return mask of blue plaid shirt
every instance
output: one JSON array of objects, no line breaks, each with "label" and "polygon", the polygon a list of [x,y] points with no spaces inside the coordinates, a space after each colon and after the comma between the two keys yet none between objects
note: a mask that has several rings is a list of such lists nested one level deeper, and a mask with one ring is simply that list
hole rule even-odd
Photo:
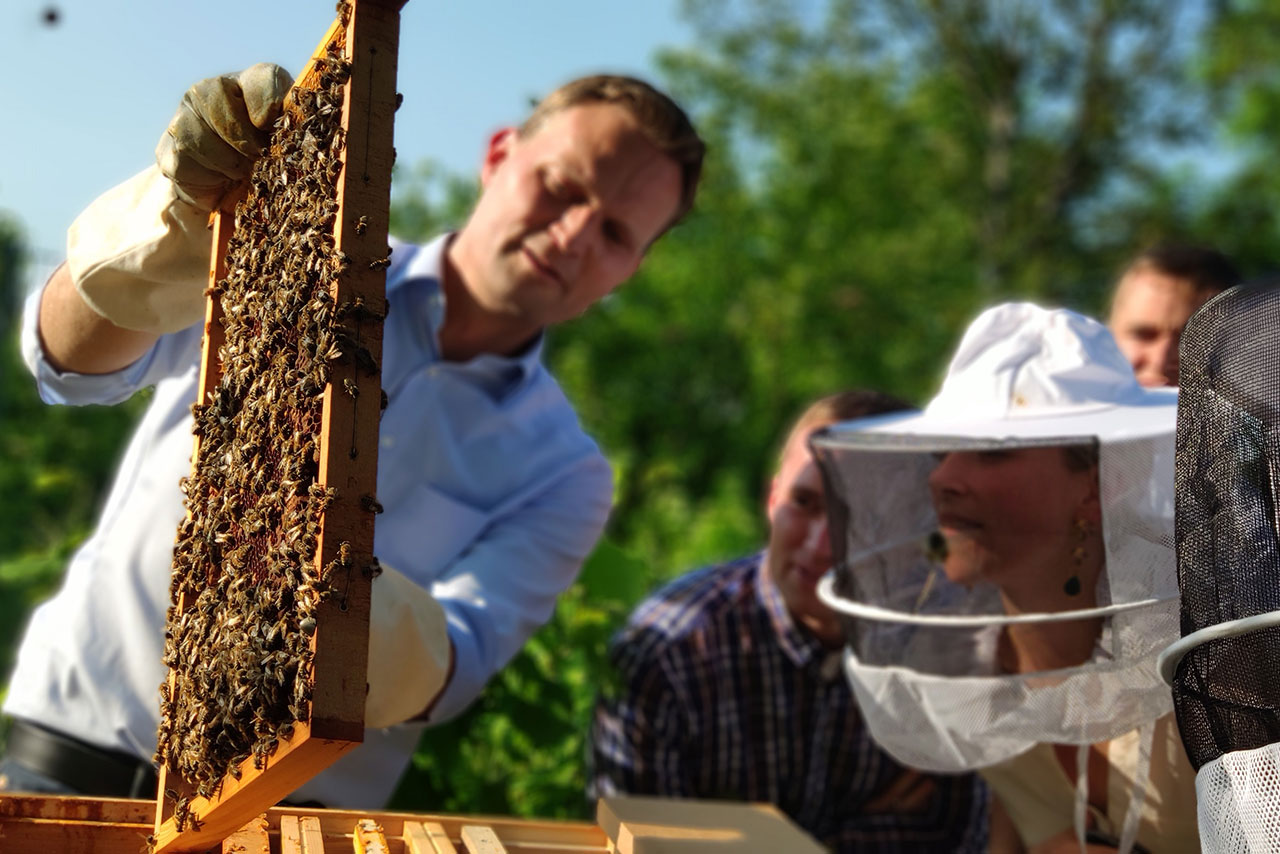
[{"label": "blue plaid shirt", "polygon": [[820,841],[837,851],[886,852],[978,852],[987,850],[987,791],[974,775],[936,775],[934,794],[925,806],[913,812],[868,812],[864,806],[887,788],[904,769],[870,740],[842,672],[839,655],[796,626],[757,555],[686,574],[641,603],[611,647],[617,682],[604,688],[593,721],[589,788],[593,796],[623,793],[771,802]]}]

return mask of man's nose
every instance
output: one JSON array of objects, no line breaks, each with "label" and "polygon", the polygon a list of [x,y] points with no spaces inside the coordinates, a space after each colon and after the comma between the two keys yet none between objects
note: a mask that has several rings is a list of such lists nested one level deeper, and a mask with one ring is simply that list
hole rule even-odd
[{"label": "man's nose", "polygon": [[1158,364],[1164,376],[1167,385],[1178,386],[1179,364],[1179,336],[1172,336],[1171,338],[1161,343]]},{"label": "man's nose", "polygon": [[824,515],[810,523],[805,545],[817,561],[829,564],[832,558],[832,548],[827,517]]},{"label": "man's nose", "polygon": [[1160,339],[1146,345],[1133,360],[1134,371],[1140,384],[1145,387],[1157,387],[1177,384],[1178,365],[1177,340]]},{"label": "man's nose", "polygon": [[557,248],[564,254],[574,254],[580,252],[586,245],[594,229],[598,213],[590,204],[580,203],[569,206],[552,225],[550,232]]}]

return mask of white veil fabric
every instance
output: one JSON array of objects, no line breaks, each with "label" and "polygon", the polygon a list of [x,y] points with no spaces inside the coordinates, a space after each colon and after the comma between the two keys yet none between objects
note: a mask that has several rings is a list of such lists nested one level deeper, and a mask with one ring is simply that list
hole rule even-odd
[{"label": "white veil fabric", "polygon": [[[884,748],[909,767],[954,773],[992,766],[1044,743],[1089,746],[1140,729],[1149,739],[1152,723],[1172,710],[1172,699],[1156,668],[1156,657],[1179,632],[1173,537],[1173,451],[1177,396],[1173,390],[1143,390],[1106,328],[1080,314],[1022,303],[1001,305],[982,313],[965,334],[938,395],[923,412],[898,413],[834,425],[812,437],[812,446],[826,481],[836,568],[819,587],[825,603],[846,617],[845,668],[871,733]],[[1090,589],[1066,597],[1080,604],[1050,611],[1012,610],[999,585],[987,578],[950,579],[934,499],[940,467],[953,455],[998,457],[1043,448],[1077,448],[1096,454],[1104,568]],[[1001,660],[1003,637],[1012,625],[1072,622],[1096,633],[1092,651],[1082,663],[1039,672],[1010,672]],[[1001,532],[1033,544],[1059,535],[1035,529],[1034,514],[1010,513],[990,528],[1028,528]],[[1126,850],[1133,842],[1142,798],[1133,797],[1121,841]],[[1069,591],[1076,579],[1055,577],[1044,582]],[[1083,786],[1077,804],[1077,831],[1083,839]],[[1051,503],[1052,494],[1032,492],[1023,501]],[[1139,768],[1135,789],[1145,786],[1145,768]]]}]

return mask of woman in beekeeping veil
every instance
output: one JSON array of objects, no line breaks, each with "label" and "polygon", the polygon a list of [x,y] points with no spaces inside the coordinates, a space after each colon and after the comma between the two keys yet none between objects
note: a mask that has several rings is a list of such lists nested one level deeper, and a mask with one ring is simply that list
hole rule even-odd
[{"label": "woman in beekeeping veil", "polygon": [[813,439],[832,497],[832,537],[839,568],[821,587],[826,602],[847,616],[846,669],[873,735],[903,763],[936,771],[981,770],[998,801],[992,851],[1079,851],[1086,840],[1092,851],[1197,852],[1194,778],[1173,722],[1171,696],[1156,670],[1156,656],[1178,634],[1176,570],[1173,549],[1173,446],[1177,392],[1142,389],[1104,326],[1073,312],[1012,303],[985,311],[966,332],[939,393],[924,411],[838,424]]}]

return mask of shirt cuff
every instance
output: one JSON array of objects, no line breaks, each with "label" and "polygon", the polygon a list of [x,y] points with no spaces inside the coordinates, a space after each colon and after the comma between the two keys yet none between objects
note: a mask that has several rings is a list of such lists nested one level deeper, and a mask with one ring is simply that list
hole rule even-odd
[{"label": "shirt cuff", "polygon": [[[38,334],[38,317],[43,288],[37,288],[28,296],[24,305],[20,340],[21,356],[35,379],[40,398],[47,404],[74,405],[98,404],[109,405],[124,401],[141,388],[158,380],[154,375],[157,364],[157,354],[172,351],[175,358],[186,345],[185,339],[192,331],[187,330],[174,336],[164,336],[145,354],[132,364],[112,373],[91,375],[59,370],[48,361]],[[193,328],[197,335],[202,333],[198,326]]]}]

